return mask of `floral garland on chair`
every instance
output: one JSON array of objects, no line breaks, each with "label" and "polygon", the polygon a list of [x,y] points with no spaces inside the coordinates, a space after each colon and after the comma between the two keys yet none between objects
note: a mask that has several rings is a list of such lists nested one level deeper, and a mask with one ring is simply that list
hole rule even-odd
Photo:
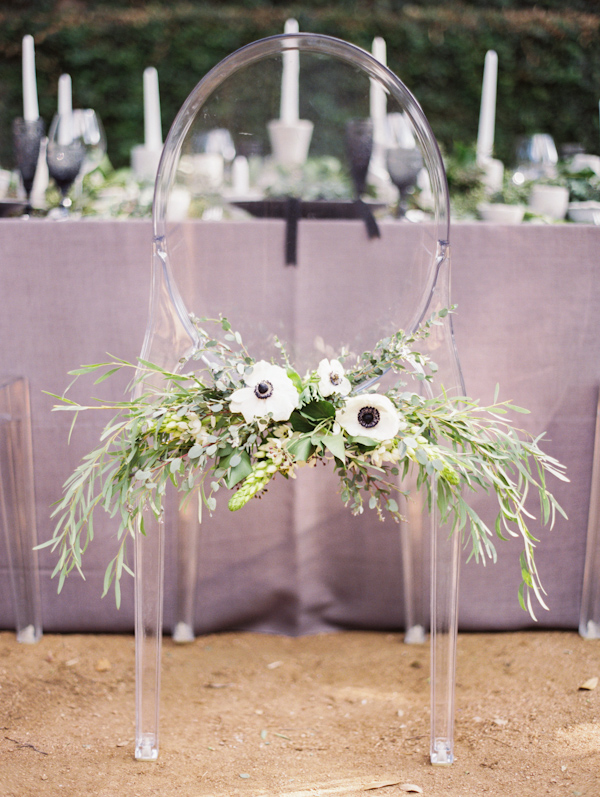
[{"label": "floral garland on chair", "polygon": [[[114,583],[117,606],[120,602],[120,580],[123,570],[132,574],[126,562],[126,540],[144,531],[142,512],[148,508],[159,518],[163,510],[163,498],[169,481],[186,497],[197,490],[200,519],[203,506],[212,513],[220,489],[233,490],[227,504],[234,512],[262,493],[277,474],[293,479],[299,467],[330,459],[340,480],[341,500],[357,515],[367,506],[382,520],[388,515],[397,522],[403,521],[395,495],[408,495],[401,486],[411,471],[416,471],[416,484],[427,491],[429,510],[437,504],[440,520],[469,543],[475,560],[497,559],[490,529],[466,501],[465,495],[479,488],[496,493],[499,509],[494,531],[501,540],[508,536],[522,537],[520,604],[534,617],[531,592],[545,609],[544,594],[534,560],[535,539],[526,524],[533,517],[524,505],[531,486],[538,491],[542,524],[554,523],[556,511],[565,514],[546,485],[547,473],[567,482],[562,464],[539,449],[539,439],[514,429],[504,416],[508,411],[527,412],[507,401],[484,407],[466,397],[430,397],[407,389],[403,374],[431,382],[437,366],[412,347],[449,313],[443,309],[411,334],[400,331],[382,340],[347,367],[348,354],[343,351],[338,359],[322,359],[316,369],[301,377],[292,366],[282,343],[276,339],[283,365],[253,359],[227,319],[193,319],[200,339],[193,359],[202,360],[201,370],[175,374],[143,360],[134,365],[123,360],[86,366],[71,372],[76,377],[105,368],[97,383],[121,368],[136,368],[135,383],[146,391],[131,400],[108,405],[119,413],[104,429],[99,447],[87,455],[64,485],[64,495],[52,515],[59,518],[52,538],[41,546],[60,552],[54,575],[60,574],[59,590],[74,567],[82,574],[82,556],[93,536],[92,513],[99,506],[119,518],[119,550],[106,569],[104,595]],[[374,382],[390,372],[399,379],[382,394]],[[54,409],[78,411],[91,408],[56,395],[63,403]],[[224,340],[208,334],[202,325],[210,322],[222,329]],[[151,386],[148,377],[159,377],[162,387]]]}]

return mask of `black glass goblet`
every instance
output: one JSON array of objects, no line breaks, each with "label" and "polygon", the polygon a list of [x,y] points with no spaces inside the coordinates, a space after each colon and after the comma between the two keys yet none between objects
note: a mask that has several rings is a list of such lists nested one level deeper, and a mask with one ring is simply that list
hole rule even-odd
[{"label": "black glass goblet", "polygon": [[373,123],[371,119],[351,119],[346,124],[345,135],[346,151],[356,198],[360,198],[366,188],[366,180],[373,147]]},{"label": "black glass goblet", "polygon": [[57,214],[52,214],[56,217],[63,218],[68,216],[72,202],[68,194],[82,167],[86,154],[86,148],[80,132],[73,128],[72,117],[66,119],[57,114],[53,121],[49,132],[46,156],[49,174],[54,179],[61,193],[61,199]]},{"label": "black glass goblet", "polygon": [[397,218],[404,217],[406,210],[406,197],[411,189],[415,186],[419,173],[423,167],[423,158],[420,150],[416,147],[407,148],[403,147],[396,147],[388,149],[386,156],[386,164],[390,178],[399,191],[399,198],[396,213]]},{"label": "black glass goblet", "polygon": [[41,141],[44,135],[45,129],[43,118],[31,121],[20,118],[13,120],[13,136],[16,160],[26,195],[26,203],[25,213],[29,214],[32,210],[30,199],[39,156]]},{"label": "black glass goblet", "polygon": [[369,238],[379,237],[380,233],[377,223],[370,208],[361,198],[366,188],[367,176],[373,148],[373,123],[371,119],[351,119],[346,123],[345,134],[346,151],[355,195],[355,204],[358,215],[364,220]]}]

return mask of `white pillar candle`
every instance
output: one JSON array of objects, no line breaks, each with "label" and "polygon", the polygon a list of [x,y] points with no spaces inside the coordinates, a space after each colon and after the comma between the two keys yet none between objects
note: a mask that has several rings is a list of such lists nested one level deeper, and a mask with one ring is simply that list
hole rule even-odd
[{"label": "white pillar candle", "polygon": [[158,76],[157,70],[153,67],[149,67],[144,70],[143,76],[144,98],[144,117],[145,145],[148,150],[153,151],[161,151],[163,142],[162,137]]},{"label": "white pillar candle", "polygon": [[[298,122],[299,118],[299,51],[296,49],[289,49],[284,51],[283,56],[283,67],[281,93],[281,100],[280,115],[281,121],[287,124],[294,124]],[[284,33],[289,34],[299,33],[299,26],[297,20],[293,19],[288,19],[285,24],[284,29]]]},{"label": "white pillar candle", "polygon": [[31,35],[27,35],[23,38],[22,47],[22,72],[23,94],[23,117],[25,121],[33,122],[39,118],[39,113],[35,67],[35,61],[34,40]]},{"label": "white pillar candle", "polygon": [[233,160],[232,173],[233,192],[237,196],[244,196],[248,194],[250,185],[249,172],[249,164],[247,158],[244,156],[238,156]]},{"label": "white pillar candle", "polygon": [[67,74],[64,74],[59,77],[58,88],[58,113],[60,117],[58,133],[58,143],[63,146],[71,144],[73,139],[72,91],[71,77]]},{"label": "white pillar candle", "polygon": [[477,158],[480,160],[492,157],[494,140],[497,83],[498,57],[495,51],[491,50],[486,53],[484,67],[477,147]]}]

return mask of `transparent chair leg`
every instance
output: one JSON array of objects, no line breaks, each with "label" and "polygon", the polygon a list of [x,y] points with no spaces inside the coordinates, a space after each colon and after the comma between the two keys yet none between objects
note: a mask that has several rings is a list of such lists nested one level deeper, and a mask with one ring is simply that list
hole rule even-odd
[{"label": "transparent chair leg", "polygon": [[41,606],[37,552],[34,548],[37,544],[30,409],[28,382],[23,378],[13,378],[0,384],[0,518],[8,554],[9,577],[15,612],[17,641],[23,643],[36,643],[42,635]]},{"label": "transparent chair leg", "polygon": [[198,567],[198,541],[199,533],[198,510],[198,493],[194,491],[189,500],[179,511],[178,516],[177,541],[177,568],[176,609],[175,622],[172,634],[173,641],[180,643],[192,642],[195,638],[194,628],[196,590]]},{"label": "transparent chair leg", "polygon": [[409,644],[424,644],[426,640],[426,632],[427,624],[425,566],[426,547],[429,543],[429,523],[423,512],[423,500],[421,491],[411,484],[410,498],[401,500],[402,510],[408,522],[400,524],[400,534],[402,557],[403,585],[405,613],[405,634],[404,643]]},{"label": "transparent chair leg", "polygon": [[600,639],[600,399],[597,408],[595,436],[588,522],[586,550],[579,629],[581,637],[588,639]]},{"label": "transparent chair leg", "polygon": [[135,626],[136,648],[136,730],[135,753],[136,759],[150,761],[157,760],[159,744],[160,667],[162,632],[164,553],[164,520],[159,521],[149,512],[144,515],[144,535],[138,531],[135,542]]},{"label": "transparent chair leg", "polygon": [[432,764],[451,764],[454,759],[454,703],[458,602],[459,560],[459,534],[449,535],[449,527],[438,523],[437,511],[432,511],[431,558],[431,740],[430,755]]}]

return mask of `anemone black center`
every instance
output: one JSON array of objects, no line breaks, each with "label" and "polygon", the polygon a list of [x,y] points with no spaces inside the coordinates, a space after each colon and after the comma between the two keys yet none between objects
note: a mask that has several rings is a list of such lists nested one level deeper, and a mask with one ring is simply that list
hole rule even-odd
[{"label": "anemone black center", "polygon": [[375,407],[362,407],[358,414],[358,420],[361,425],[366,428],[372,428],[376,426],[380,419],[380,413]]},{"label": "anemone black center", "polygon": [[254,389],[255,396],[258,398],[263,399],[269,398],[273,392],[273,386],[268,380],[263,380],[256,385]]},{"label": "anemone black center", "polygon": [[329,378],[332,385],[336,386],[340,384],[342,380],[341,376],[337,373],[333,372],[331,372]]}]

